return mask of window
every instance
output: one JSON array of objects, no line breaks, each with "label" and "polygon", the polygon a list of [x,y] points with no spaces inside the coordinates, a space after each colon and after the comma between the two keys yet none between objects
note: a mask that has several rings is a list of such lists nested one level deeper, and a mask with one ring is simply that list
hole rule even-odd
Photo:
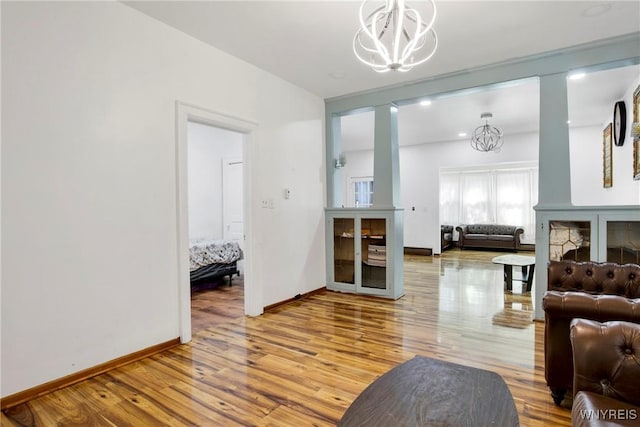
[{"label": "window", "polygon": [[357,208],[368,208],[373,206],[373,194],[374,188],[373,177],[352,177],[351,182],[352,199],[353,205]]},{"label": "window", "polygon": [[535,243],[535,214],[533,207],[537,202],[537,193],[538,173],[537,166],[524,166],[520,167],[495,165],[484,168],[464,169],[448,169],[440,172],[440,224],[452,224],[492,223],[521,226],[526,230],[521,240],[526,243]]}]

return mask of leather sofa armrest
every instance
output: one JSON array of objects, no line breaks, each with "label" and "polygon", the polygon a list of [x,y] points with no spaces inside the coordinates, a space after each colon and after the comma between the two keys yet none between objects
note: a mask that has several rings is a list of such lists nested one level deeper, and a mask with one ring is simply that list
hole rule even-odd
[{"label": "leather sofa armrest", "polygon": [[515,249],[519,249],[520,248],[520,244],[521,236],[524,232],[524,228],[520,227],[516,227],[516,228],[514,231],[514,243]]},{"label": "leather sofa armrest", "polygon": [[570,326],[570,334],[573,350],[574,371],[573,390],[574,396],[580,391],[590,392],[637,405],[640,404],[640,345],[640,324],[621,321],[614,321],[601,323],[596,321],[583,319],[574,319]]},{"label": "leather sofa armrest", "polygon": [[613,295],[596,295],[580,292],[570,292],[546,291],[542,303],[546,316],[556,318],[564,318],[568,319],[581,318],[596,320],[603,322],[613,320],[622,320],[636,323],[640,323],[640,299],[628,299],[624,297]]}]

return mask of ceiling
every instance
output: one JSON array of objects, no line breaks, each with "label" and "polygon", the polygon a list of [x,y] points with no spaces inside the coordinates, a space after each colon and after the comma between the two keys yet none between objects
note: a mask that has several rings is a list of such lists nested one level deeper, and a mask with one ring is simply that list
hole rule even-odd
[{"label": "ceiling", "polygon": [[[163,1],[124,1],[131,7],[217,48],[280,77],[325,99],[416,81],[436,76],[516,59],[590,42],[640,31],[640,1],[436,1],[438,10],[435,26],[440,46],[432,59],[408,72],[376,73],[358,61],[352,52],[351,43],[357,29],[360,1],[242,1]],[[460,131],[470,132],[481,123],[480,114],[489,110],[494,116],[491,123],[503,129],[505,134],[535,131],[538,127],[539,106],[537,80],[463,96],[452,96],[434,101],[428,108],[415,105],[401,107],[399,114],[400,143],[404,145],[455,139]],[[614,75],[594,73],[570,90],[570,111],[572,125],[599,125],[613,105],[628,89],[640,72],[638,66],[623,70],[610,70]],[[371,114],[347,117],[343,123],[343,131],[353,150],[368,144]],[[439,122],[437,127],[426,125]]]},{"label": "ceiling", "polygon": [[[506,140],[512,135],[538,131],[540,103],[539,96],[539,88],[537,79],[527,79],[496,88],[492,88],[471,93],[443,95],[441,98],[431,99],[431,105],[423,106],[418,103],[398,107],[399,142],[401,146],[460,140],[469,140],[471,134],[476,127],[485,123],[479,118],[482,112],[490,112],[494,115],[488,122],[503,131]],[[568,106],[570,127],[601,126],[608,116],[613,116],[613,107],[615,102],[622,99],[640,75],[640,65],[636,65],[586,74],[582,80],[568,80]],[[365,150],[373,148],[374,122],[374,112],[366,112],[342,117],[342,143],[343,151]],[[459,136],[463,132],[468,135]]]}]

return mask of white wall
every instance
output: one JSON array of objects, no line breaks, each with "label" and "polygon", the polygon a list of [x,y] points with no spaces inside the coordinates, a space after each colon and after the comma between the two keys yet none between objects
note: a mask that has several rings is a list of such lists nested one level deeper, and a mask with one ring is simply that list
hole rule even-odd
[{"label": "white wall", "polygon": [[[439,174],[441,168],[519,162],[538,162],[538,133],[507,136],[500,153],[483,153],[472,150],[467,139],[400,147],[400,189],[402,205],[404,209],[404,247],[432,248],[437,253],[440,247],[439,206]],[[346,153],[348,161],[343,173],[347,183],[350,176],[364,176],[373,174],[373,151],[355,151]]]},{"label": "white wall", "polygon": [[[176,100],[259,123],[247,154],[252,159],[251,184],[255,199],[251,201],[255,282],[263,288],[264,306],[325,285],[323,210],[324,203],[323,100],[152,19],[118,2],[2,2],[2,366],[1,393],[2,397],[178,337],[176,178]],[[274,198],[274,209],[260,209],[262,198]],[[291,187],[292,199],[282,200],[282,188]]]},{"label": "white wall", "polygon": [[633,111],[633,92],[640,82],[640,76],[629,88],[623,98],[627,111],[627,121],[626,136],[623,146],[612,146],[613,184],[611,188],[603,188],[603,131],[607,124],[613,121],[613,105],[611,105],[611,115],[603,118],[600,126],[571,129],[570,136],[571,169],[572,203],[579,206],[584,205],[640,205],[640,181],[633,181],[633,139],[630,134]]},{"label": "white wall", "polygon": [[[189,235],[190,239],[223,239],[223,209],[222,192],[223,170],[222,165],[223,159],[242,159],[242,150],[243,138],[242,134],[198,123],[189,122],[187,127],[188,137],[188,181]],[[236,191],[244,191],[240,182]]]}]

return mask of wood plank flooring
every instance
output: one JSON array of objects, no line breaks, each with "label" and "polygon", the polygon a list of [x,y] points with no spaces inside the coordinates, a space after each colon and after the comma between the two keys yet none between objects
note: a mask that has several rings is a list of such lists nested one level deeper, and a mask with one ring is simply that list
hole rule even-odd
[{"label": "wood plank flooring", "polygon": [[570,410],[553,405],[545,384],[543,352],[543,323],[531,323],[532,309],[530,295],[510,294],[503,293],[502,266],[491,264],[492,252],[460,251],[453,249],[438,257],[405,256],[405,296],[396,301],[327,291],[276,308],[259,317],[237,316],[194,332],[192,342],[23,404],[2,414],[2,425],[11,426],[223,426],[247,425],[266,426],[334,426],[353,400],[375,379],[398,364],[420,355],[493,371],[503,376],[514,398],[522,426],[570,426]]},{"label": "wood plank flooring", "polygon": [[234,276],[230,287],[228,277],[223,279],[219,279],[214,283],[209,284],[205,283],[195,288],[192,288],[191,297],[192,334],[195,334],[203,330],[216,325],[227,322],[233,319],[243,316],[244,312],[244,283],[243,276]]}]

